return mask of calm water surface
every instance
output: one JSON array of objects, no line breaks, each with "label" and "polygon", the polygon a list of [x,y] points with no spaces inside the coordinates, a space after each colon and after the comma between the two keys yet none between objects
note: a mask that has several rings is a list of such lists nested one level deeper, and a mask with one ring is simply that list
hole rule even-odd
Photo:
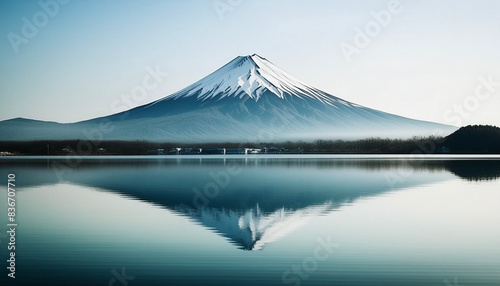
[{"label": "calm water surface", "polygon": [[[4,191],[0,193],[0,228],[0,253],[3,264],[0,285],[298,285],[500,285],[500,158],[450,157],[429,157],[423,160],[409,160],[402,156],[219,156],[156,156],[152,157],[98,157],[85,159],[49,158],[0,159],[0,175],[4,180]],[[7,277],[6,262],[8,258],[6,229],[7,219],[7,176],[10,172],[15,174],[17,191],[16,280]]]}]

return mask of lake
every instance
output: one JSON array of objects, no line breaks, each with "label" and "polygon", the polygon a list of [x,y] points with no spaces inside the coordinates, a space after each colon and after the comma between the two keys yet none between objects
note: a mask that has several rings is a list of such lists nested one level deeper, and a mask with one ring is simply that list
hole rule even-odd
[{"label": "lake", "polygon": [[[0,173],[4,182],[0,196],[1,231],[0,254],[3,262],[1,285],[143,285],[454,285],[500,285],[500,156],[428,156],[415,158],[406,156],[277,155],[229,156],[141,156],[72,158],[68,157],[46,157],[0,158]],[[7,184],[8,174],[15,174],[16,204],[16,279],[7,277],[8,243]]]}]

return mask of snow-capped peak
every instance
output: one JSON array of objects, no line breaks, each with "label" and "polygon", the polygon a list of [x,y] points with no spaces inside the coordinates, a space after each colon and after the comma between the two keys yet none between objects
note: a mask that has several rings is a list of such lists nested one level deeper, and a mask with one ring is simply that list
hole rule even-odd
[{"label": "snow-capped peak", "polygon": [[267,90],[283,100],[287,95],[296,96],[300,98],[309,98],[318,100],[326,104],[333,105],[337,102],[344,104],[348,103],[312,87],[308,86],[279,68],[266,59],[256,54],[247,56],[241,56],[237,57],[216,71],[195,83],[171,95],[157,101],[152,104],[168,99],[178,99],[196,96],[197,100],[205,101],[213,99],[217,100],[228,97],[233,97],[242,98],[247,96],[256,101],[260,99]]},{"label": "snow-capped peak", "polygon": [[245,210],[236,210],[205,208],[198,209],[180,208],[176,210],[191,218],[195,221],[227,238],[239,248],[244,250],[255,251],[263,249],[266,245],[275,241],[283,237],[304,225],[316,217],[327,214],[339,206],[331,202],[325,202],[321,204],[298,209],[286,209],[283,207],[272,212],[264,213],[258,206]]}]

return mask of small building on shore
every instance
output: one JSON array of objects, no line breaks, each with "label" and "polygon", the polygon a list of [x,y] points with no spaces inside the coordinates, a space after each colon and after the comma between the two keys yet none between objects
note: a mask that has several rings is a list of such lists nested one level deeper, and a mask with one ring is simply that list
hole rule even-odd
[{"label": "small building on shore", "polygon": [[226,148],[202,148],[201,150],[201,154],[226,154]]}]

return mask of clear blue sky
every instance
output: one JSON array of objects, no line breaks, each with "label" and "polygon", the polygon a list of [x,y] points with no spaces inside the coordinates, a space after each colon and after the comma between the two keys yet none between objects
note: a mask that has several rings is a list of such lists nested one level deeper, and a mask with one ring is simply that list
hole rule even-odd
[{"label": "clear blue sky", "polygon": [[[237,56],[257,53],[306,83],[345,99],[366,106],[408,117],[456,125],[477,124],[500,125],[500,1],[495,0],[399,1],[402,11],[391,14],[391,20],[371,37],[368,45],[362,48],[347,61],[341,48],[342,42],[353,46],[358,29],[365,30],[374,17],[371,12],[386,10],[390,1],[368,0],[364,1],[222,0],[184,1],[74,0],[66,4],[49,5],[50,16],[39,3],[56,3],[51,0],[34,1],[0,0],[0,64],[0,120],[21,117],[62,122],[73,122],[110,114],[117,111],[115,102],[141,84],[149,68],[159,68],[169,75],[143,99],[131,102],[136,106],[164,97],[200,79]],[[489,90],[481,85],[481,76],[499,83],[491,88],[490,97],[477,99],[475,89],[483,95]],[[36,19],[40,27],[37,32],[27,29],[23,18],[33,24]],[[24,38],[24,42],[13,44],[13,34]],[[217,10],[213,3],[219,3],[219,9],[230,7],[228,11]]]}]

